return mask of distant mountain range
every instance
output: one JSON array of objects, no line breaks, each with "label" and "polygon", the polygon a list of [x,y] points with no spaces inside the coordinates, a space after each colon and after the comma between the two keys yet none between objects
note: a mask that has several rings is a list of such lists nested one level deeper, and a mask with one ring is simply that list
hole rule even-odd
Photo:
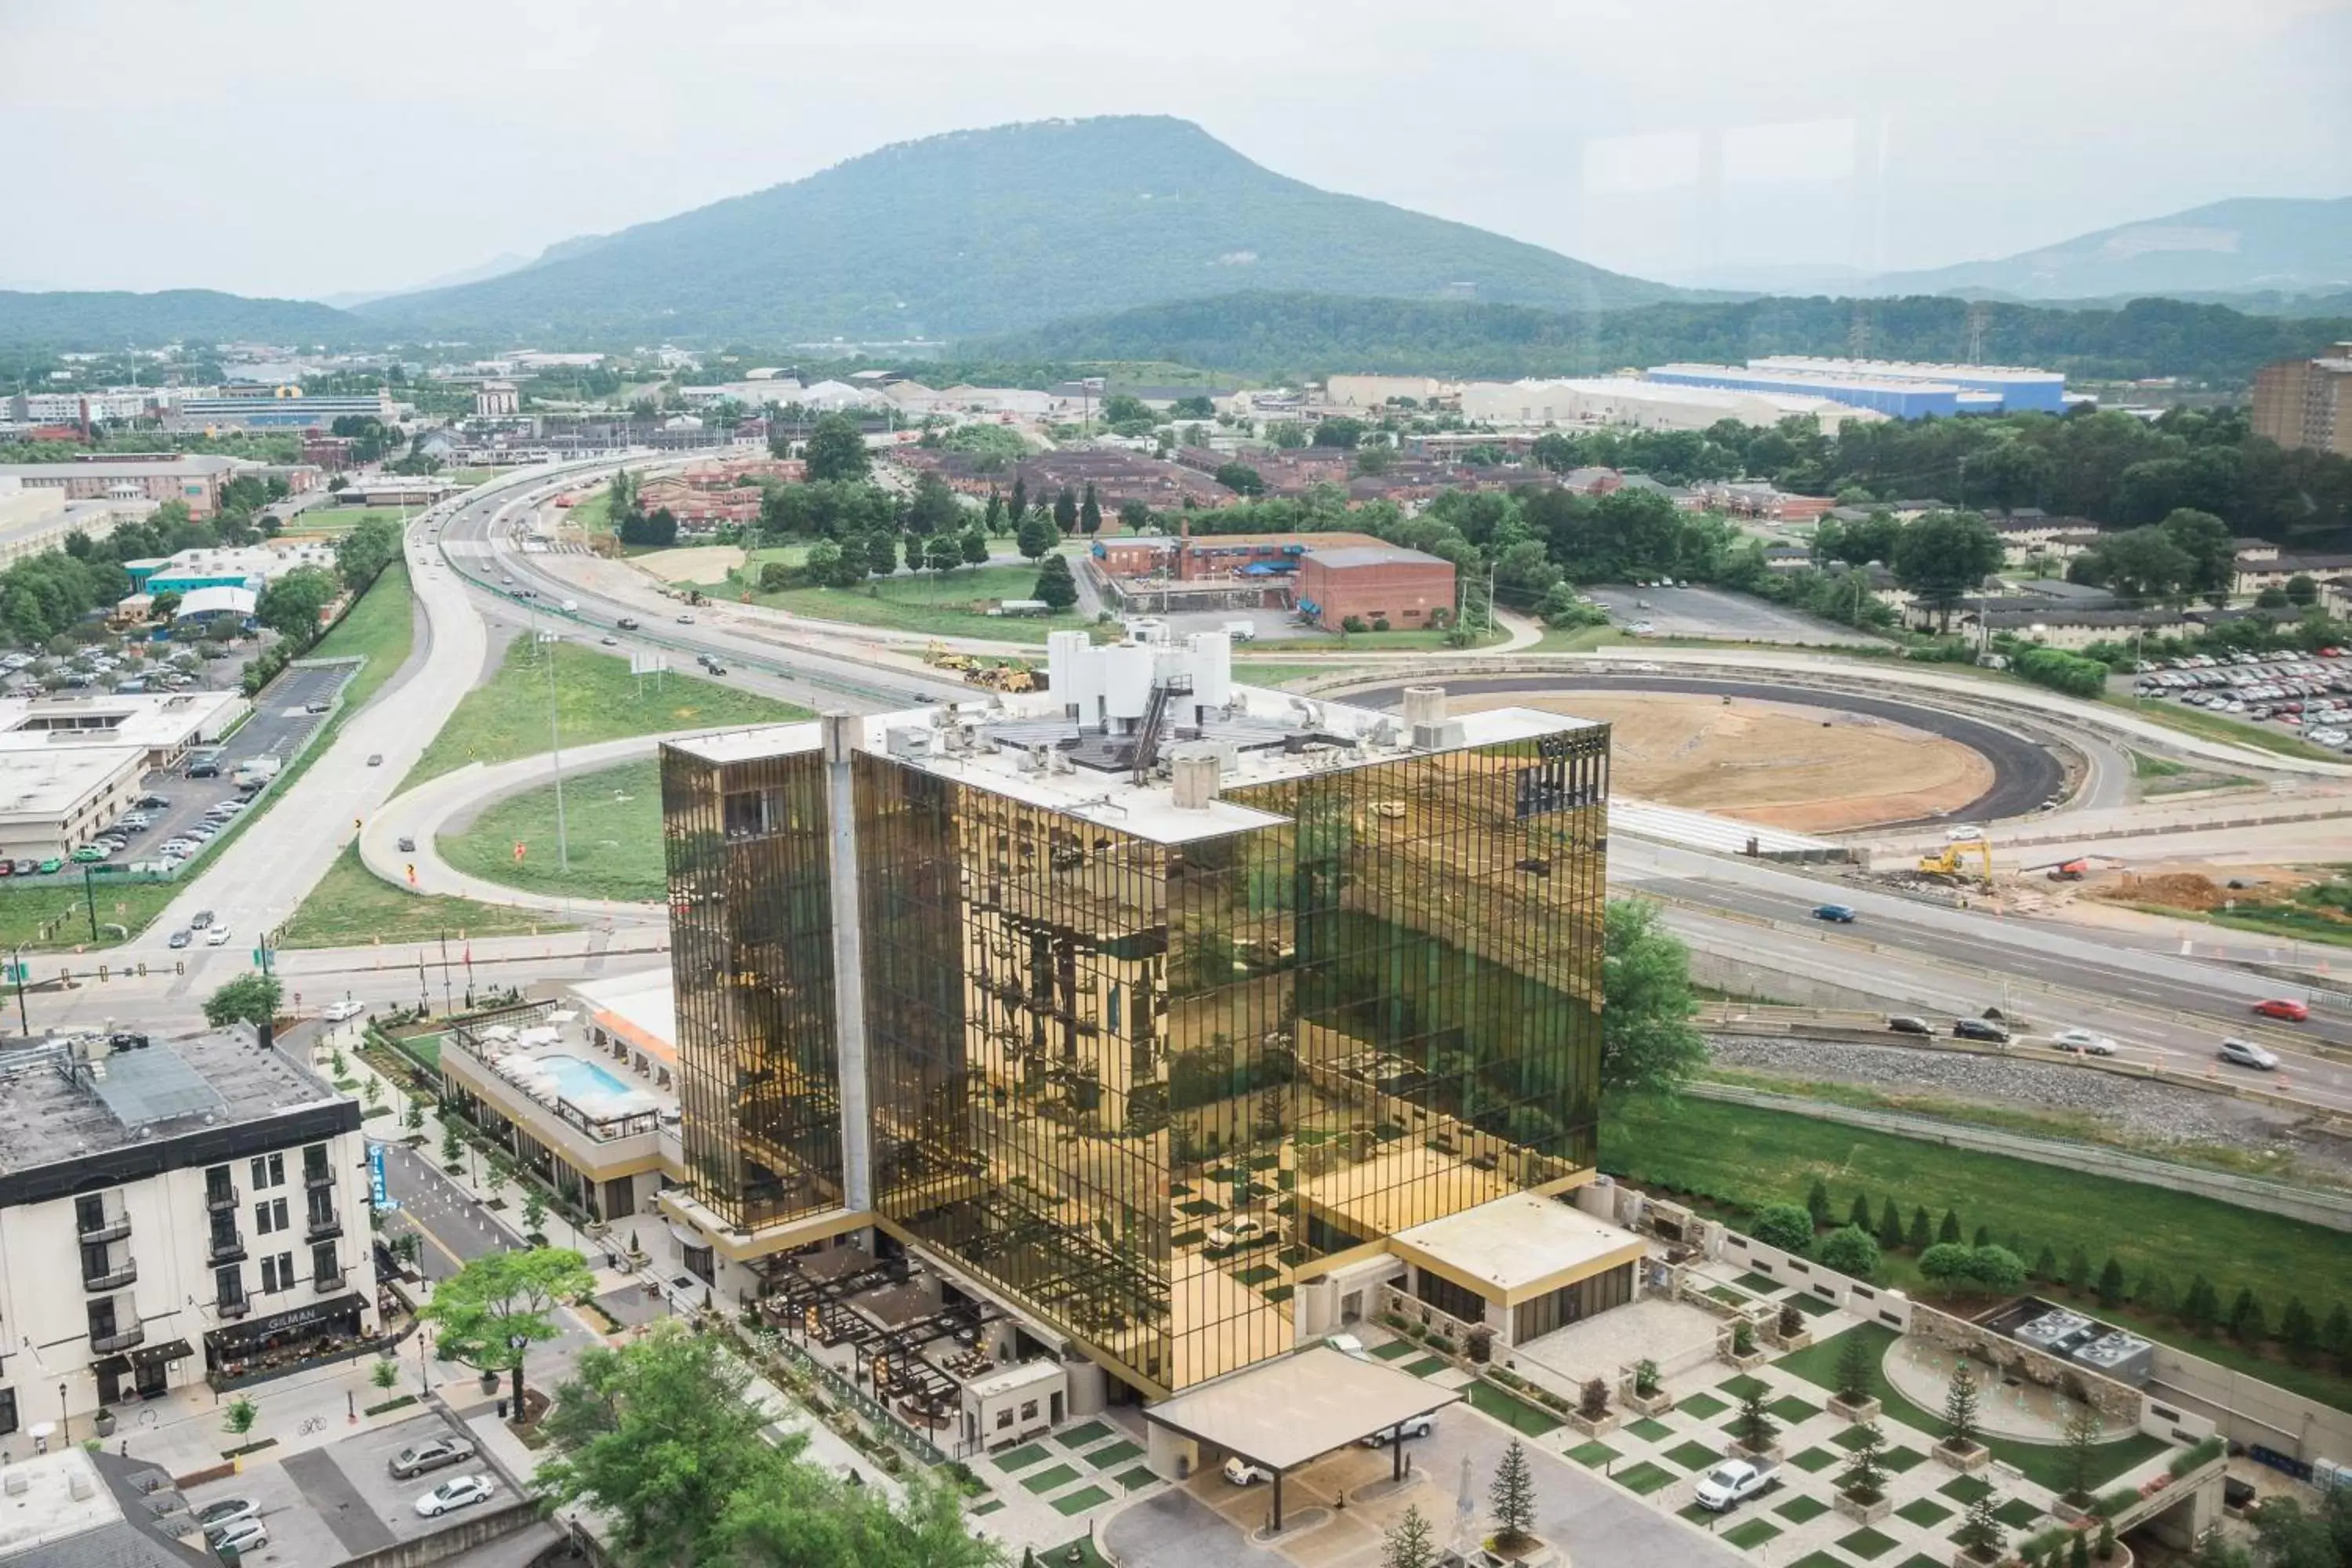
[{"label": "distant mountain range", "polygon": [[534,258],[507,251],[483,264],[442,275],[406,289],[339,293],[319,296],[319,302],[339,310],[348,310],[381,300],[433,289],[449,288],[500,277],[534,264]]},{"label": "distant mountain range", "polygon": [[1067,315],[1255,288],[1403,297],[1454,296],[1570,310],[1612,309],[1683,296],[1684,291],[1605,271],[1535,246],[1368,199],[1329,193],[1264,169],[1188,121],[1162,117],[1113,117],[1009,125],[891,145],[794,182],[550,252],[527,268],[479,282],[374,301],[357,312],[383,331],[547,341],[678,339],[781,342],[961,336],[1020,329]]},{"label": "distant mountain range", "polygon": [[347,313],[314,301],[250,298],[211,290],[187,289],[143,293],[121,291],[0,292],[0,345],[101,351],[130,345],[149,346],[181,341],[205,342],[244,341],[284,344],[339,346],[369,340],[373,330]]},{"label": "distant mountain range", "polygon": [[1714,288],[1766,293],[1875,297],[1948,294],[1968,297],[2096,304],[2154,297],[2222,302],[2245,309],[2308,312],[2311,299],[2352,291],[2352,197],[2329,199],[2240,198],[2108,228],[2010,257],[1876,276],[1853,268],[1796,266],[1717,270],[1701,279]]}]

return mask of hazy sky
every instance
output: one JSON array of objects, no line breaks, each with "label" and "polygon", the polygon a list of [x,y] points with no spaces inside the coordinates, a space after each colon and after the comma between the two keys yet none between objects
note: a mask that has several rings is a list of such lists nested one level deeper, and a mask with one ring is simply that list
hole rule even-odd
[{"label": "hazy sky", "polygon": [[1370,0],[1124,6],[1096,0],[614,3],[605,0],[410,0],[352,7],[304,0],[0,0],[0,143],[15,149],[0,286],[151,289],[193,285],[289,297],[391,289],[797,177],[887,142],[1022,119],[1150,110],[1186,117],[1279,173],[1485,226],[1631,273],[1679,279],[1723,268],[1821,266],[1895,269],[2001,254],[2226,196],[2352,195],[2352,0],[1582,0],[1570,4]]}]

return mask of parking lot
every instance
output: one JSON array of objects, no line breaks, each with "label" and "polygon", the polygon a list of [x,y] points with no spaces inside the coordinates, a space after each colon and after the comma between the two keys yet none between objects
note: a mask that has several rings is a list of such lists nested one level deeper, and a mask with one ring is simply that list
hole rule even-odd
[{"label": "parking lot", "polygon": [[2244,722],[2271,725],[2315,745],[2352,753],[2352,663],[2333,647],[2314,655],[2295,653],[2197,655],[2139,664],[2129,689],[2140,699],[2173,700]]},{"label": "parking lot", "polygon": [[428,1437],[463,1434],[437,1414],[431,1414],[359,1433],[330,1446],[297,1453],[278,1463],[253,1462],[242,1474],[194,1488],[187,1494],[193,1510],[226,1499],[249,1499],[258,1503],[270,1540],[268,1547],[247,1560],[289,1564],[329,1563],[427,1536],[464,1520],[469,1509],[433,1519],[418,1515],[415,1501],[439,1484],[464,1474],[488,1474],[498,1487],[488,1500],[473,1508],[497,1507],[518,1495],[513,1483],[486,1456],[405,1480],[393,1479],[388,1462],[400,1449]]},{"label": "parking lot", "polygon": [[1704,588],[1685,587],[1597,586],[1587,591],[1621,628],[1647,625],[1654,636],[1703,637],[1802,645],[1866,641],[1869,635],[1819,620],[1747,595]]}]

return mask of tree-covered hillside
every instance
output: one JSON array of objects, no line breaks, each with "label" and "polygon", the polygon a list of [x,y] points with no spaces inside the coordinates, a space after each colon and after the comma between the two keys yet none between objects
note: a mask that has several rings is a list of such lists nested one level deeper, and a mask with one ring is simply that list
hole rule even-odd
[{"label": "tree-covered hillside", "polygon": [[249,298],[210,290],[183,289],[150,293],[61,291],[47,292],[0,291],[0,345],[97,350],[118,348],[127,343],[150,346],[174,341],[209,342],[245,340],[286,343],[338,345],[373,337],[374,330],[341,311],[310,301]]},{"label": "tree-covered hillside", "polygon": [[1325,192],[1260,167],[1188,121],[1161,117],[1117,117],[1011,125],[887,146],[795,182],[633,228],[496,279],[372,302],[359,313],[388,330],[571,341],[661,336],[674,341],[884,339],[1002,331],[1077,314],[1255,287],[1410,297],[1467,287],[1480,299],[1598,310],[1675,297],[1677,290],[1603,271],[1534,246],[1363,198]]},{"label": "tree-covered hillside", "polygon": [[[1958,362],[1968,353],[1969,305],[1940,297],[1868,300],[1773,298],[1727,303],[1664,302],[1620,311],[1564,312],[1515,306],[1249,291],[1072,320],[971,345],[973,351],[1013,360],[1070,361],[1160,359],[1251,374],[1303,375],[1338,370],[1497,376],[1590,374],[1680,360],[1736,363],[1751,355],[1780,353],[1846,353],[1859,316],[1874,356]],[[1983,305],[1985,361],[2047,366],[2084,378],[2133,379],[2170,374],[2242,386],[2265,361],[2315,352],[2352,334],[2352,318],[2314,321],[2243,314],[2221,306],[2144,299],[2115,310],[2071,310],[1999,303]]]}]

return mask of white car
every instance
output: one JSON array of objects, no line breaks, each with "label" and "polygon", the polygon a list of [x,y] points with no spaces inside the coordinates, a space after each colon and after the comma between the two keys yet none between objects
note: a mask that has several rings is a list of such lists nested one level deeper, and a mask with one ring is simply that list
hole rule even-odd
[{"label": "white car", "polygon": [[2105,1057],[2116,1055],[2118,1047],[2113,1039],[2079,1027],[2071,1027],[2060,1031],[2052,1037],[2053,1047],[2061,1050]]},{"label": "white car", "polygon": [[212,926],[206,932],[205,940],[208,946],[218,947],[226,945],[231,938],[232,930],[229,925],[223,923]]},{"label": "white car", "polygon": [[1241,1215],[1229,1219],[1207,1232],[1206,1241],[1209,1246],[1219,1248],[1234,1248],[1259,1245],[1276,1238],[1280,1233],[1279,1223]]},{"label": "white car", "polygon": [[1428,1436],[1434,1431],[1434,1414],[1424,1414],[1408,1419],[1396,1427],[1375,1432],[1360,1439],[1361,1446],[1374,1448],[1385,1447],[1394,1438],[1409,1439]]},{"label": "white car", "polygon": [[246,1517],[205,1531],[205,1539],[216,1554],[232,1548],[241,1556],[257,1552],[269,1543],[269,1536],[265,1524],[258,1517]]},{"label": "white car", "polygon": [[1223,1468],[1223,1477],[1231,1484],[1238,1488],[1272,1482],[1273,1471],[1246,1461],[1236,1456],[1228,1458]]},{"label": "white car", "polygon": [[367,1004],[356,1001],[344,1001],[331,1004],[325,1008],[322,1016],[328,1023],[340,1023],[360,1016],[367,1010]]},{"label": "white car", "polygon": [[251,1499],[232,1498],[215,1501],[197,1510],[194,1516],[199,1526],[207,1532],[221,1531],[245,1521],[257,1518],[260,1511],[259,1504]]},{"label": "white car", "polygon": [[1945,837],[1948,842],[1962,843],[1981,840],[1987,837],[1985,829],[1980,825],[1957,824],[1946,827]]},{"label": "white car", "polygon": [[1772,1483],[1772,1468],[1747,1461],[1730,1460],[1718,1465],[1697,1482],[1695,1490],[1696,1500],[1703,1507],[1717,1512],[1727,1511],[1740,1501],[1764,1490]]},{"label": "white car", "polygon": [[477,1474],[457,1478],[443,1483],[418,1500],[415,1510],[422,1517],[436,1517],[486,1500],[494,1491],[494,1484],[488,1476]]}]

